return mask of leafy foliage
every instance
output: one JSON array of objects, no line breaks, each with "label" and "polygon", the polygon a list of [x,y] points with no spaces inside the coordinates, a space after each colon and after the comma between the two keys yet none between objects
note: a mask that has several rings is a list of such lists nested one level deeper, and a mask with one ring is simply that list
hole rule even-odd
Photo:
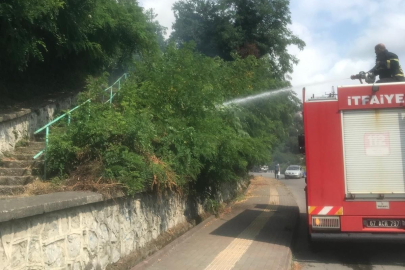
[{"label": "leafy foliage", "polygon": [[[270,99],[265,99],[257,104],[249,104],[245,106],[223,106],[225,100],[257,93],[287,85],[268,75],[271,68],[268,60],[251,56],[244,59],[238,58],[231,62],[227,62],[218,58],[207,57],[195,52],[192,44],[179,49],[171,44],[162,55],[149,55],[135,65],[136,73],[131,74],[130,78],[112,107],[96,102],[92,102],[90,119],[87,111],[80,111],[68,130],[53,137],[51,141],[50,155],[52,159],[50,169],[63,174],[76,168],[79,164],[97,160],[103,164],[103,177],[117,180],[125,185],[130,193],[147,188],[159,189],[163,187],[187,189],[190,184],[202,190],[245,175],[254,164],[262,164],[270,160],[270,152],[276,142],[285,134],[292,119],[284,115],[298,104],[292,92],[276,95],[280,102],[274,102]],[[100,99],[99,80],[89,80],[89,91],[82,95],[84,100],[92,96],[94,100]],[[63,148],[63,153],[58,151]]]},{"label": "leafy foliage", "polygon": [[[161,33],[164,29],[144,14],[142,9],[136,1],[130,0],[5,0],[0,2],[0,67],[3,73],[0,83],[0,91],[11,98],[18,99],[49,92],[80,89],[84,85],[85,79],[89,74],[96,75],[103,71],[111,71],[113,75],[122,74],[132,62],[135,55],[139,56],[159,52],[158,38],[163,39]],[[30,90],[22,93],[24,88]]]},{"label": "leafy foliage", "polygon": [[147,22],[142,10],[135,1],[125,0],[116,1],[110,0],[6,0],[0,3],[1,32],[3,37],[0,42],[1,60],[3,67],[13,70],[17,68],[24,69],[31,63],[35,61],[43,61],[47,58],[65,58],[73,56],[85,56],[90,65],[94,62],[110,65],[114,62],[122,62],[131,57],[131,53],[143,51],[153,45],[153,36],[150,32],[150,26]]},{"label": "leafy foliage", "polygon": [[290,165],[305,165],[305,160],[302,154],[299,153],[298,142],[298,135],[303,134],[303,123],[301,114],[298,112],[298,108],[297,108],[291,112],[297,112],[292,114],[293,120],[289,128],[288,127],[286,138],[278,145],[274,148],[274,152],[272,154],[272,160],[274,164],[279,163],[281,168],[282,173]]},{"label": "leafy foliage", "polygon": [[227,60],[233,60],[232,53],[237,52],[243,57],[250,55],[258,57],[268,56],[271,61],[273,74],[278,75],[280,79],[287,73],[292,72],[292,66],[299,61],[287,51],[287,47],[291,45],[298,46],[301,50],[305,46],[304,42],[292,33],[288,26],[291,22],[289,7],[289,0],[220,0],[216,1],[206,0],[181,0],[174,4],[173,8],[176,19],[173,28],[172,39],[179,43],[195,40],[199,51],[208,56],[218,56]]}]

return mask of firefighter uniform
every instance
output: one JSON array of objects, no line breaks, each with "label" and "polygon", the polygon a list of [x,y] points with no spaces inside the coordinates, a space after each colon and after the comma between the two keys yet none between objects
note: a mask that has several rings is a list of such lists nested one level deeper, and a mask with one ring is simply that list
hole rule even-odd
[{"label": "firefighter uniform", "polygon": [[377,55],[376,60],[376,65],[369,72],[375,75],[379,75],[380,80],[377,82],[396,82],[394,81],[400,82],[405,81],[404,73],[400,65],[399,60],[397,55],[388,51],[389,50],[385,50]]}]

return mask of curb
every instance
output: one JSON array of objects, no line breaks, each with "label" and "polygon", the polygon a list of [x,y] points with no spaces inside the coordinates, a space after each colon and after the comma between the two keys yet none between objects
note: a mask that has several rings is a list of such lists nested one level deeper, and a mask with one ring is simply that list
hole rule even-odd
[{"label": "curb", "polygon": [[164,254],[169,252],[179,244],[180,244],[192,236],[203,227],[208,223],[215,219],[215,215],[211,215],[203,221],[174,240],[168,244],[163,248],[152,255],[148,257],[130,269],[133,270],[141,270],[145,269],[154,263],[158,261],[160,256]]}]

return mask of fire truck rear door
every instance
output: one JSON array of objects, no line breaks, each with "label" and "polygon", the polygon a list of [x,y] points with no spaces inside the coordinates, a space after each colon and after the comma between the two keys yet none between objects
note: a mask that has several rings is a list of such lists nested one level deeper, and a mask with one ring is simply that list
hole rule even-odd
[{"label": "fire truck rear door", "polygon": [[405,109],[400,108],[396,109],[351,110],[342,112],[343,145],[344,151],[345,178],[346,196],[350,196],[354,194],[356,198],[375,198],[383,194],[385,198],[394,197],[405,198]]}]

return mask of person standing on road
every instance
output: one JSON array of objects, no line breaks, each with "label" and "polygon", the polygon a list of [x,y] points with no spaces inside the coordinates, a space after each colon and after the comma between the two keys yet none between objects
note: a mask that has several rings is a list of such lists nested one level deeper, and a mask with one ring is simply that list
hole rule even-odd
[{"label": "person standing on road", "polygon": [[279,179],[279,172],[280,168],[279,164],[276,164],[275,167],[275,178],[278,179]]}]

